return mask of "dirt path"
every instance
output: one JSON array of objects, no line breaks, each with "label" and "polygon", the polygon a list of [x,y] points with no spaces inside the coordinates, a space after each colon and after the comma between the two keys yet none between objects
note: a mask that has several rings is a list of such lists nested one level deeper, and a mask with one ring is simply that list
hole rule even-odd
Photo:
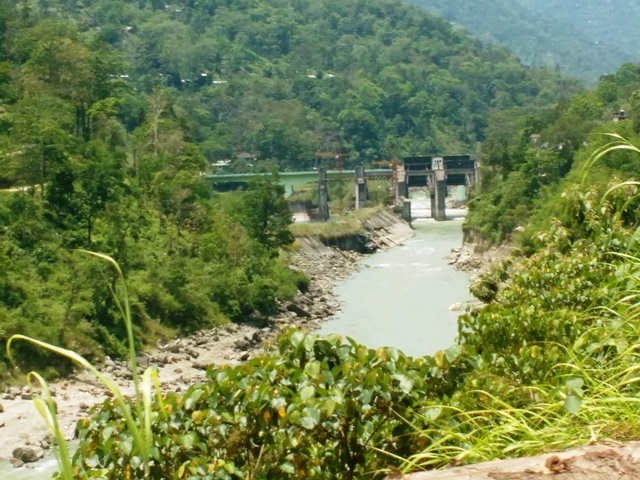
[{"label": "dirt path", "polygon": [[539,456],[496,461],[438,471],[417,473],[405,476],[390,477],[387,479],[420,480],[624,480],[633,480],[640,479],[640,441],[625,444],[590,445],[558,453],[551,453]]}]

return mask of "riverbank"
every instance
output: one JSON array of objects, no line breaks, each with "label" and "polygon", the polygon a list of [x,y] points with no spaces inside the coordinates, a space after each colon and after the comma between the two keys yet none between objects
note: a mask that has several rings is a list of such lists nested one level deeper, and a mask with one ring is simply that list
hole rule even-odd
[{"label": "riverbank", "polygon": [[[297,251],[291,258],[291,268],[302,270],[310,279],[309,290],[297,294],[293,301],[280,304],[280,314],[268,319],[253,319],[255,324],[228,324],[218,328],[202,331],[196,335],[161,344],[138,358],[140,370],[152,366],[157,368],[163,390],[181,392],[191,385],[205,379],[206,366],[238,363],[264,351],[280,330],[292,327],[313,331],[323,321],[339,310],[340,306],[333,295],[333,289],[336,283],[358,269],[362,253],[327,246],[318,240],[306,237],[297,239]],[[0,398],[0,458],[11,459],[16,449],[21,447],[24,461],[42,457],[49,449],[48,432],[31,399],[32,395],[27,389],[11,387]],[[72,439],[76,422],[87,415],[89,409],[109,396],[108,392],[87,373],[81,372],[53,385],[61,428]],[[366,221],[357,235],[367,237],[367,245],[373,250],[390,248],[413,236],[413,232],[407,223],[385,212],[380,212]],[[126,394],[131,394],[133,390],[130,371],[126,362],[106,358],[100,370],[115,380]],[[19,467],[23,462],[13,459],[13,463]]]},{"label": "riverbank", "polygon": [[499,246],[479,249],[476,244],[465,244],[461,247],[452,249],[450,254],[448,263],[458,270],[464,271],[472,274],[476,277],[481,275],[489,269],[491,265],[500,261],[510,256],[513,252],[515,247],[511,243],[506,243]]}]

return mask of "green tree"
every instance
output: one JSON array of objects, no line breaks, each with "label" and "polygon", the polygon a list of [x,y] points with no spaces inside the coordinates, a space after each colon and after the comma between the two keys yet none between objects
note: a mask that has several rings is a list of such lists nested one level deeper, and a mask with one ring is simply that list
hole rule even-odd
[{"label": "green tree", "polygon": [[275,174],[271,176],[262,176],[252,180],[243,197],[243,211],[242,220],[250,236],[262,245],[273,256],[277,255],[279,249],[292,243],[293,237],[289,228],[292,222],[292,216],[287,202],[284,196],[284,186],[278,183],[278,178]]}]

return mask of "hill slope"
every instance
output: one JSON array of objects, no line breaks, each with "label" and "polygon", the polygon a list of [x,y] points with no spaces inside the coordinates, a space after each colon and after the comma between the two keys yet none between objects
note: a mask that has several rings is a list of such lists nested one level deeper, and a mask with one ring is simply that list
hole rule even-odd
[{"label": "hill slope", "polygon": [[640,60],[639,37],[636,26],[640,11],[640,3],[636,0],[625,2],[610,0],[603,2],[588,0],[580,2],[518,0],[511,2],[504,0],[483,0],[472,2],[457,0],[410,0],[410,2],[442,15],[446,19],[467,28],[483,40],[490,41],[507,46],[527,64],[537,67],[557,68],[560,72],[579,78],[592,86],[602,74],[614,72],[624,62]]},{"label": "hill slope", "polygon": [[[172,88],[176,112],[209,160],[227,159],[245,151],[255,155],[258,160],[274,160],[283,168],[308,168],[316,151],[347,151],[351,163],[387,158],[395,147],[398,154],[473,151],[484,135],[485,119],[490,110],[521,106],[545,106],[575,87],[550,73],[527,70],[503,48],[487,48],[434,16],[392,0],[343,2],[335,0],[313,1],[308,0],[259,2],[255,1],[185,0],[142,2],[103,0],[81,9],[71,2],[46,2],[45,15],[71,19],[88,36],[96,35],[120,52],[123,60],[118,74],[140,93],[162,87]],[[129,105],[128,128],[137,126],[136,105]]]}]

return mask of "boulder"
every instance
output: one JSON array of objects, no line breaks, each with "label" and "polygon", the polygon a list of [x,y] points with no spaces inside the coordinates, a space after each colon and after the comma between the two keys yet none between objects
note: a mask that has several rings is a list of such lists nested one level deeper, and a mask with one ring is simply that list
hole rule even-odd
[{"label": "boulder", "polygon": [[181,346],[179,342],[173,342],[175,343],[168,344],[165,348],[165,350],[170,352],[173,353],[180,353],[181,349]]},{"label": "boulder", "polygon": [[149,365],[149,361],[148,357],[144,356],[138,356],[137,358],[136,356],[136,361],[137,365],[142,367],[146,367]]},{"label": "boulder", "polygon": [[309,312],[296,303],[290,302],[287,306],[287,310],[294,313],[299,317],[308,317],[310,316]]},{"label": "boulder", "polygon": [[19,447],[13,450],[12,455],[14,459],[17,459],[25,463],[30,463],[38,461],[43,455],[42,452],[30,447]]},{"label": "boulder", "polygon": [[208,365],[202,362],[197,361],[192,363],[192,368],[199,370],[203,370],[206,371],[208,367]]}]

